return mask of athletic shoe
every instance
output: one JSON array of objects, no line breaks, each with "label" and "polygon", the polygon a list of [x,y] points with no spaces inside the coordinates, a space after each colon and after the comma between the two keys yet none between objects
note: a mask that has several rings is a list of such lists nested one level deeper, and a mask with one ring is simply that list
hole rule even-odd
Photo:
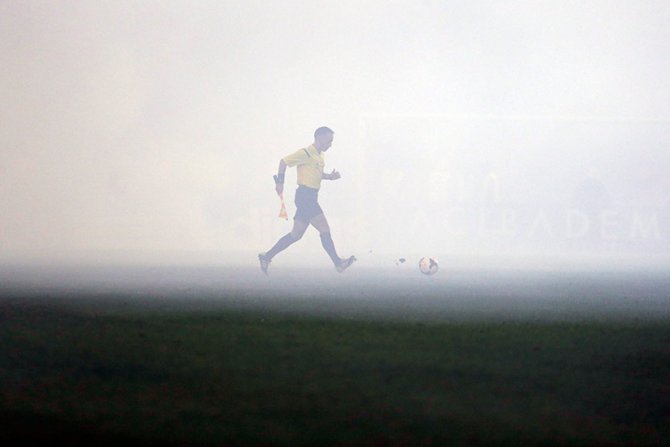
[{"label": "athletic shoe", "polygon": [[265,252],[258,255],[261,270],[267,275],[268,275],[268,268],[271,261],[265,256]]},{"label": "athletic shoe", "polygon": [[336,266],[337,271],[340,273],[344,272],[356,259],[355,256],[350,256],[349,258],[345,259],[341,259],[340,263]]}]

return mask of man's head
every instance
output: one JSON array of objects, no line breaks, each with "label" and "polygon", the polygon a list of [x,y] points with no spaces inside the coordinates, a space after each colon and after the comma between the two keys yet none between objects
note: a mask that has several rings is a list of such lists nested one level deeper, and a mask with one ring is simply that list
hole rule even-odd
[{"label": "man's head", "polygon": [[328,150],[332,144],[334,133],[330,128],[326,127],[320,127],[314,131],[314,145],[318,151],[324,152]]}]

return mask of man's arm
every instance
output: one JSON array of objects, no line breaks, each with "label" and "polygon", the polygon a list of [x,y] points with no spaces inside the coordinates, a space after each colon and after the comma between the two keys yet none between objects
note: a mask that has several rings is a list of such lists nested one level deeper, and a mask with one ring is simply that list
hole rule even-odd
[{"label": "man's arm", "polygon": [[285,173],[287,166],[283,159],[280,159],[278,170],[278,175],[274,176],[276,187],[276,191],[279,196],[283,193],[283,188],[285,176]]}]

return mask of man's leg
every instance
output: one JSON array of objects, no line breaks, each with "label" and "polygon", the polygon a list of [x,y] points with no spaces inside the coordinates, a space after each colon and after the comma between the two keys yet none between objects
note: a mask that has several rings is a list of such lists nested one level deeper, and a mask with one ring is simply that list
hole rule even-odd
[{"label": "man's leg", "polygon": [[322,245],[325,250],[330,257],[339,272],[343,271],[355,261],[355,257],[352,256],[346,259],[343,259],[338,256],[331,235],[329,225],[325,216],[322,212],[321,214],[313,217],[310,221],[311,225],[319,231]]},{"label": "man's leg", "polygon": [[308,224],[298,219],[294,219],[294,224],[291,232],[288,233],[278,240],[276,244],[267,252],[263,254],[258,255],[262,271],[267,274],[267,269],[273,257],[290,246],[292,244],[301,239],[308,226]]}]

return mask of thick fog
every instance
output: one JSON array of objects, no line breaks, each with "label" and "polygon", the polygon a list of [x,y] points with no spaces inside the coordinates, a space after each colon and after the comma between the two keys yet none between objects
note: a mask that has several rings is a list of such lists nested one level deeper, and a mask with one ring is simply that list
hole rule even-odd
[{"label": "thick fog", "polygon": [[[337,169],[343,178],[324,182],[319,196],[340,255],[356,254],[361,265],[391,265],[397,258],[423,255],[456,256],[473,261],[484,255],[519,257],[529,253],[566,257],[597,253],[622,257],[667,256],[670,249],[670,3],[665,0],[491,1],[79,1],[4,1],[0,9],[0,261],[111,260],[115,261],[251,263],[291,228],[292,220],[278,219],[279,205],[272,178],[282,157],[310,144],[315,128],[326,125],[336,131],[333,145],[326,155],[326,172]],[[329,266],[316,231],[312,228],[299,243],[277,257],[274,263]],[[288,168],[285,197],[289,215],[294,213],[295,168]]]}]

